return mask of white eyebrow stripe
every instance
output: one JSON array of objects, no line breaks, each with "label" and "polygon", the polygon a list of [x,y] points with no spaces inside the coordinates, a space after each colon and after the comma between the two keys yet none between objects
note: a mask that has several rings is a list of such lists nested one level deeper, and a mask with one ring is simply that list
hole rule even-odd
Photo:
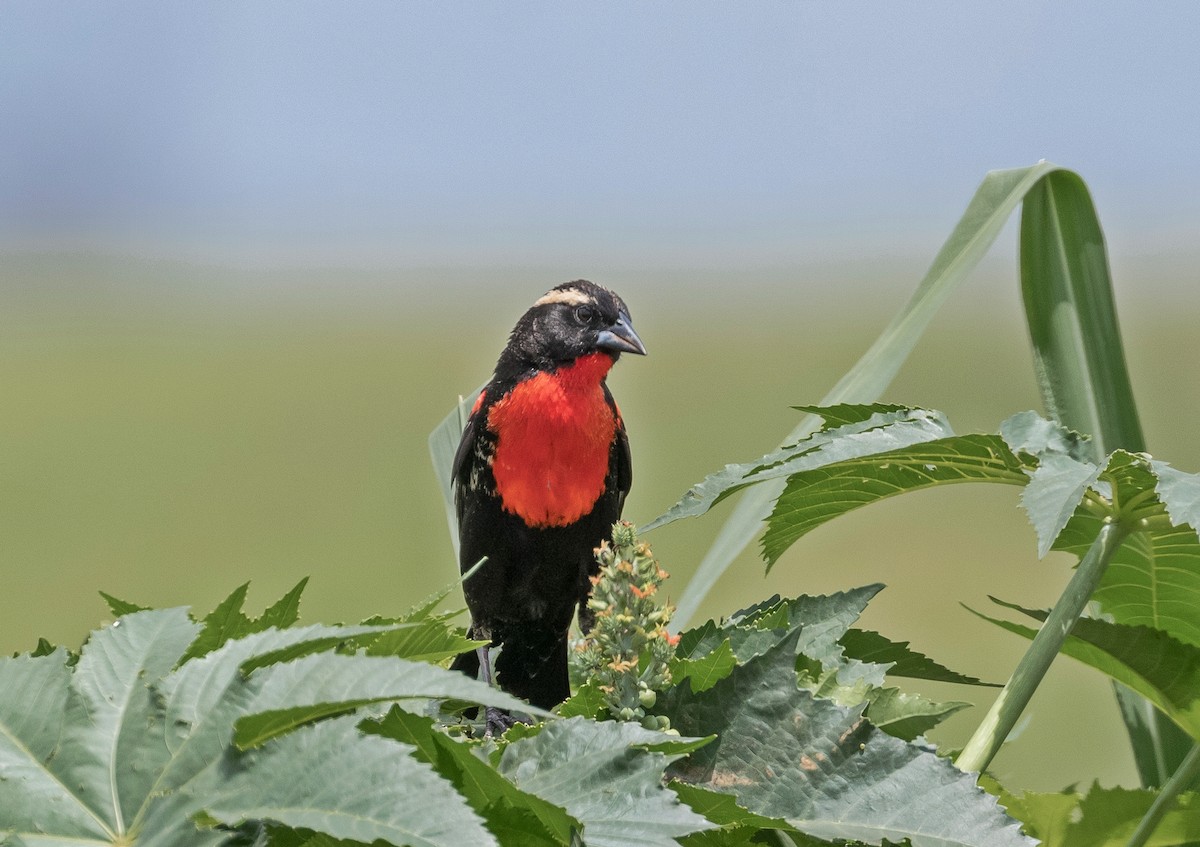
[{"label": "white eyebrow stripe", "polygon": [[534,307],[552,304],[582,305],[592,303],[591,296],[577,288],[568,288],[560,290],[551,290],[533,304]]}]

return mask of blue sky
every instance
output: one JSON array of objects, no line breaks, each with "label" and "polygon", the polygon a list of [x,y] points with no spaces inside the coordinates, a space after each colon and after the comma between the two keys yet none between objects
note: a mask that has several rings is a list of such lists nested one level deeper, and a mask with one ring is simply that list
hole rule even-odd
[{"label": "blue sky", "polygon": [[557,260],[576,252],[607,250],[636,262],[786,263],[834,243],[882,253],[944,238],[984,171],[1049,159],[1078,170],[1092,187],[1111,238],[1125,249],[1189,248],[1200,223],[1200,50],[1200,3],[635,3],[571,4],[54,2],[9,0],[0,29],[0,249],[53,246],[200,255],[220,261],[260,255],[406,264]]}]

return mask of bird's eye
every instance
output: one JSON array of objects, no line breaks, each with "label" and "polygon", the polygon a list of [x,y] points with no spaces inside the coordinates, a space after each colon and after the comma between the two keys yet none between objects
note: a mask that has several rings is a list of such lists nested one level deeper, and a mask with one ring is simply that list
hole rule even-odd
[{"label": "bird's eye", "polygon": [[576,319],[580,324],[585,325],[592,323],[595,319],[597,315],[597,311],[593,308],[589,306],[580,306],[575,309],[574,315]]}]

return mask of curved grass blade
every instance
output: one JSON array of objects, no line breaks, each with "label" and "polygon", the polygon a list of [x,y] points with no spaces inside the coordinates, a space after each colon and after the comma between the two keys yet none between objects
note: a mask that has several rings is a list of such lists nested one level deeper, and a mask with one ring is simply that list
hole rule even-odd
[{"label": "curved grass blade", "polygon": [[453,462],[461,436],[472,407],[483,386],[464,397],[460,397],[459,402],[431,433],[428,440],[431,460],[444,500],[449,530],[456,560],[458,556],[458,544],[457,519],[455,510],[451,475]]},{"label": "curved grass blade", "polygon": [[1048,174],[1029,189],[1022,208],[1020,239],[1021,286],[1033,349],[1036,374],[1047,414],[1068,427],[1092,436],[1092,461],[1099,463],[1117,448],[1136,453],[1145,449],[1118,325],[1103,233],[1085,182],[1074,172],[1059,170]]},{"label": "curved grass blade", "polygon": [[[1121,342],[1103,233],[1089,193],[1081,177],[1068,171],[1057,171],[1035,184],[1023,206],[1020,239],[1021,281],[1039,385],[1047,412],[1066,426],[1091,435],[1096,463],[1117,448],[1140,453],[1146,449]],[[1178,766],[1193,744],[1170,722],[1140,699],[1117,687],[1117,695],[1132,742],[1143,785],[1161,785]]]},{"label": "curved grass blade", "polygon": [[[1044,161],[1028,168],[993,171],[987,174],[909,302],[893,319],[870,348],[820,403],[825,406],[848,402],[867,403],[875,401],[888,386],[943,303],[969,275],[992,244],[1009,217],[1033,187],[1060,168]],[[783,481],[761,485],[743,495],[678,601],[673,619],[676,626],[684,627],[723,572],[756,535],[773,502],[783,488]],[[819,423],[815,417],[806,418],[782,443],[791,443],[815,431]]]}]

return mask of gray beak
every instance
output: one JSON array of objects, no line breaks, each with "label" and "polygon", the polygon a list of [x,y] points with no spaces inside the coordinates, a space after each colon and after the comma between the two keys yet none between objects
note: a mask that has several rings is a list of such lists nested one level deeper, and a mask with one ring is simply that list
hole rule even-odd
[{"label": "gray beak", "polygon": [[624,352],[645,355],[646,351],[644,345],[633,328],[629,317],[626,313],[622,312],[615,323],[598,334],[596,344],[599,348],[619,353]]}]

